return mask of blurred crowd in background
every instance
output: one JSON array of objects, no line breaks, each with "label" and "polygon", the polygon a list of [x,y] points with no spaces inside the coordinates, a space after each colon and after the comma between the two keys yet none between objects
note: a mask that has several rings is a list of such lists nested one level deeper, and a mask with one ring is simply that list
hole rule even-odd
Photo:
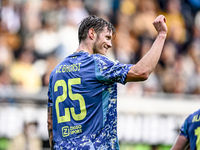
[{"label": "blurred crowd in background", "polygon": [[53,68],[67,56],[73,53],[78,48],[78,27],[81,20],[89,15],[94,14],[112,23],[116,29],[116,37],[113,42],[113,47],[108,51],[108,56],[120,61],[122,63],[137,63],[150,48],[157,35],[157,33],[152,24],[155,18],[160,14],[165,15],[167,19],[168,35],[160,60],[156,68],[147,81],[140,83],[129,83],[123,88],[119,87],[121,94],[129,93],[153,94],[159,93],[194,94],[200,94],[200,0],[1,0],[0,15],[0,94],[9,94],[10,86],[19,86],[28,93],[37,93],[43,86],[48,86],[49,76]]},{"label": "blurred crowd in background", "polygon": [[[92,14],[101,17],[110,22],[115,26],[117,34],[113,42],[113,46],[108,52],[108,56],[117,60],[123,63],[136,63],[145,55],[152,45],[157,35],[157,33],[152,24],[154,20],[158,15],[162,14],[166,16],[168,29],[168,36],[159,62],[154,71],[146,82],[140,82],[128,83],[124,86],[119,85],[119,94],[128,94],[153,95],[159,93],[188,95],[189,94],[200,94],[200,0],[0,0],[0,94],[1,98],[7,96],[12,93],[12,87],[16,86],[28,94],[37,94],[44,87],[48,87],[49,76],[53,68],[66,57],[76,51],[78,44],[78,26],[82,19]],[[25,125],[23,134],[16,138],[10,146],[17,150],[16,144],[23,140],[36,142],[34,149],[36,150],[36,145],[41,149],[41,143],[40,139],[32,140],[36,137],[29,131],[36,127],[34,123]]]}]

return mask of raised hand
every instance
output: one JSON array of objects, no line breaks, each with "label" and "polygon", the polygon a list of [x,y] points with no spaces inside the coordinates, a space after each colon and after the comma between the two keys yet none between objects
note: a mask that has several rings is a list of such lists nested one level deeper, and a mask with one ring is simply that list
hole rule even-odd
[{"label": "raised hand", "polygon": [[166,20],[165,16],[161,15],[160,15],[154,20],[153,24],[155,28],[159,35],[161,35],[161,34],[166,36],[167,34],[168,29],[167,28],[166,24]]}]

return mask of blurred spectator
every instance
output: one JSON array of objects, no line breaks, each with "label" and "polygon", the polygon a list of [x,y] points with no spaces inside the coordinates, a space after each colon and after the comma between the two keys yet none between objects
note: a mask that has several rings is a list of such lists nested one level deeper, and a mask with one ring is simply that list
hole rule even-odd
[{"label": "blurred spectator", "polygon": [[60,27],[58,31],[58,35],[61,45],[56,53],[60,61],[64,59],[67,56],[73,53],[76,49],[79,43],[78,42],[78,37],[77,39],[78,31],[78,26],[82,19],[88,16],[89,15],[87,11],[84,7],[84,4],[82,0],[78,0],[74,1],[72,0],[68,0],[66,6],[65,10],[63,7],[62,18],[64,19],[63,23]]},{"label": "blurred spectator", "polygon": [[139,47],[139,42],[134,33],[133,35],[131,21],[132,20],[132,16],[136,11],[136,5],[134,0],[125,0],[123,1],[122,1],[116,16],[117,20],[116,29],[117,35],[114,41],[113,42],[113,48],[116,59],[123,63],[134,63],[136,53]]},{"label": "blurred spectator", "polygon": [[191,82],[194,83],[190,85],[191,89],[192,89],[191,93],[188,94],[200,94],[200,60],[196,65],[197,69],[196,67],[196,72],[192,77],[193,81]]},{"label": "blurred spectator", "polygon": [[[190,44],[187,49],[187,53],[181,57],[184,59],[182,60],[183,68],[185,72],[185,76],[187,77],[187,86],[188,86],[187,90],[187,94],[193,94],[197,92],[199,88],[200,83],[199,80],[199,71],[200,53],[198,45],[194,42],[195,43],[190,43]],[[194,80],[191,80],[192,79]]]},{"label": "blurred spectator", "polygon": [[122,13],[119,13],[120,20],[119,18],[118,24],[116,28],[117,35],[114,41],[114,48],[116,59],[123,63],[131,63],[131,61],[135,59],[135,55],[137,51],[139,46],[139,42],[136,38],[132,33],[130,30],[131,27],[127,25],[125,25],[126,27],[124,28],[124,24],[128,21],[129,21],[130,17]]},{"label": "blurred spectator", "polygon": [[60,19],[58,16],[60,11],[61,11],[59,7],[59,1],[51,0],[43,0],[45,1],[40,1],[39,3],[40,5],[38,6],[39,14],[39,18],[41,22],[46,22],[44,23],[51,24],[53,26],[57,27],[57,26],[60,22],[59,18]]},{"label": "blurred spectator", "polygon": [[177,54],[178,56],[178,51],[177,46],[173,43],[175,42],[169,41],[168,40],[165,44],[165,46],[164,46],[162,54],[161,53],[160,64],[162,65],[163,69],[169,68],[173,68],[174,65],[176,60]]},{"label": "blurred spectator", "polygon": [[185,22],[183,17],[181,13],[181,0],[167,0],[166,3],[163,14],[165,15],[167,20],[166,24],[167,24],[169,30],[168,31],[168,38],[174,41],[178,44],[183,44],[186,40],[186,33]]},{"label": "blurred spectator", "polygon": [[14,58],[13,53],[13,52],[10,47],[9,48],[6,38],[7,40],[7,36],[5,35],[0,35],[0,64],[7,67],[11,66],[13,62],[13,56]]},{"label": "blurred spectator", "polygon": [[7,86],[11,84],[11,80],[10,76],[9,71],[5,66],[1,65],[0,66],[0,87],[3,85],[7,85]]},{"label": "blurred spectator", "polygon": [[[137,0],[75,0],[65,0],[23,1],[2,0],[2,6],[0,28],[0,65],[4,66],[5,70],[9,70],[10,72],[2,70],[2,77],[5,74],[10,74],[11,79],[5,79],[5,83],[11,85],[23,85],[24,89],[29,92],[38,92],[42,86],[47,86],[49,74],[54,66],[74,51],[78,44],[77,34],[78,34],[77,28],[82,19],[90,14],[94,14],[107,20],[111,21],[115,25],[117,32],[116,38],[113,42],[113,47],[107,55],[124,63],[135,63],[146,54],[150,47],[149,46],[156,35],[156,32],[151,23],[157,15],[162,13],[166,16],[169,32],[161,58],[151,78],[143,84],[140,83],[126,84],[127,90],[120,93],[132,93],[133,90],[141,94],[148,95],[147,92],[151,95],[157,92],[171,93],[194,94],[199,93],[200,86],[198,86],[199,82],[200,46],[200,13],[199,2],[195,0],[145,0],[141,1]],[[193,81],[189,80],[193,77]],[[27,86],[31,89],[26,88]]]},{"label": "blurred spectator", "polygon": [[155,35],[156,37],[156,32],[153,28],[152,24],[151,24],[158,14],[160,10],[158,6],[158,4],[156,0],[145,0],[141,1],[137,1],[138,3],[137,11],[133,18],[132,27],[133,32],[134,32],[137,37],[141,37],[141,36],[150,38],[154,39]]},{"label": "blurred spectator", "polygon": [[196,43],[194,44],[198,47],[195,48],[200,49],[200,11],[199,11],[194,18],[193,33],[193,35],[191,43]]},{"label": "blurred spectator", "polygon": [[41,2],[39,1],[26,1],[22,3],[21,4],[21,16],[22,26],[21,33],[23,37],[24,40],[27,36],[32,36],[34,33],[35,32],[41,28],[41,23],[42,25],[40,13],[41,13]]},{"label": "blurred spectator", "polygon": [[111,16],[112,12],[112,1],[114,0],[79,0],[77,1],[81,1],[85,3],[85,7],[88,11],[91,15],[92,14],[102,17],[102,18]]},{"label": "blurred spectator", "polygon": [[25,50],[23,51],[22,51],[20,55],[18,60],[17,60],[12,64],[10,69],[11,77],[13,81],[13,83],[21,87],[21,90],[26,91],[24,92],[34,93],[39,91],[41,87],[41,77],[40,75],[34,67],[33,65],[34,57],[31,51]]},{"label": "blurred spectator", "polygon": [[33,35],[33,39],[35,50],[36,56],[38,59],[43,58],[45,59],[47,56],[52,54],[55,53],[55,52],[59,46],[60,43],[59,42],[57,30],[57,28],[53,25],[47,22],[43,22],[42,27],[41,29],[34,33],[36,34]]},{"label": "blurred spectator", "polygon": [[155,96],[157,93],[162,92],[163,92],[159,82],[160,82],[158,78],[154,72],[149,76],[148,80],[147,80],[142,83],[143,91],[143,96]]},{"label": "blurred spectator", "polygon": [[38,126],[37,122],[26,122],[24,125],[24,129],[23,133],[22,133],[18,135],[12,139],[9,145],[8,150],[28,150],[26,149],[31,150],[42,150],[42,141],[39,137],[37,133],[37,124]]},{"label": "blurred spectator", "polygon": [[42,85],[44,86],[48,86],[49,82],[49,78],[50,74],[52,71],[57,65],[60,61],[61,60],[57,60],[57,59],[54,55],[50,55],[49,57],[48,55],[48,59],[47,57],[45,64],[46,62],[46,64],[45,68],[43,68],[45,71],[43,75],[42,76]]},{"label": "blurred spectator", "polygon": [[122,1],[122,2],[120,6],[120,10],[123,14],[127,15],[131,15],[130,16],[135,14],[136,12],[137,7],[136,9],[137,5],[136,0],[126,0]]},{"label": "blurred spectator", "polygon": [[165,69],[162,73],[161,80],[161,81],[163,92],[168,93],[173,93],[174,89],[175,89],[174,74],[172,69],[170,68]]},{"label": "blurred spectator", "polygon": [[10,97],[13,93],[11,86],[11,79],[10,74],[8,68],[4,67],[6,66],[0,65],[0,99],[1,103],[3,101],[8,102],[12,102],[14,101],[13,98]]},{"label": "blurred spectator", "polygon": [[69,21],[71,23],[73,22],[77,27],[81,20],[89,15],[87,10],[85,9],[84,5],[84,1],[82,0],[68,0],[67,3],[66,11],[64,15],[65,15],[65,19],[67,19],[64,21]]},{"label": "blurred spectator", "polygon": [[2,21],[1,24],[2,28],[8,30],[10,34],[11,33],[17,33],[20,29],[21,26],[20,15],[19,9],[16,4],[15,6],[14,3],[9,1],[10,0],[4,0],[2,1],[1,16]]},{"label": "blurred spectator", "polygon": [[138,48],[140,48],[137,54],[137,60],[139,60],[148,52],[151,47],[152,43],[153,45],[153,40],[150,38],[149,38],[144,37],[140,38],[140,47]]}]

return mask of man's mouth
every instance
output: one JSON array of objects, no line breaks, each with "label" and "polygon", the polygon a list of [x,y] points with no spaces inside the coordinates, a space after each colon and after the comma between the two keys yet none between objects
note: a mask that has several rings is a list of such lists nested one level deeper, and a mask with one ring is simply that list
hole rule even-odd
[{"label": "man's mouth", "polygon": [[106,46],[103,47],[107,50],[108,50],[108,47]]}]

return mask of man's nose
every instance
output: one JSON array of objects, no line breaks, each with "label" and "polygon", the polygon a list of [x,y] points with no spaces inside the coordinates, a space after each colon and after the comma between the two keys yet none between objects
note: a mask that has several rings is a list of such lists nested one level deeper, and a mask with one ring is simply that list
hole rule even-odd
[{"label": "man's nose", "polygon": [[111,48],[112,46],[112,42],[110,40],[108,43],[108,47]]}]

